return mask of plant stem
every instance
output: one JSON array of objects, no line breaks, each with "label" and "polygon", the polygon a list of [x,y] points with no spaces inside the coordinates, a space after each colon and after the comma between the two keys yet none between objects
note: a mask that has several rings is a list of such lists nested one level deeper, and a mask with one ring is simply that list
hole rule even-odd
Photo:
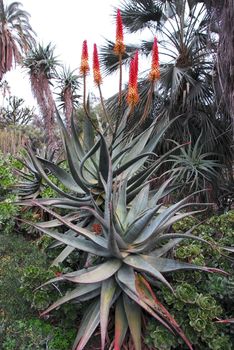
[{"label": "plant stem", "polygon": [[110,128],[113,135],[114,132],[111,119],[110,118],[106,110],[103,98],[101,89],[100,84],[98,84],[98,88],[100,96],[101,104],[106,120],[107,124]]},{"label": "plant stem", "polygon": [[115,138],[117,131],[120,120],[122,109],[122,54],[119,54],[119,88],[118,105],[118,113],[116,121],[115,128],[113,136],[113,140]]},{"label": "plant stem", "polygon": [[122,101],[122,56],[120,53],[119,58],[120,73],[119,82],[119,108],[121,111]]},{"label": "plant stem", "polygon": [[87,108],[86,101],[86,76],[84,73],[83,80],[83,106],[86,116],[92,125],[95,130],[97,130],[97,128],[93,122],[89,112]]},{"label": "plant stem", "polygon": [[150,87],[148,93],[148,95],[146,103],[143,114],[140,120],[140,124],[142,124],[145,120],[147,117],[148,113],[149,113],[152,101],[152,97],[154,89],[155,83],[155,81],[151,81]]}]

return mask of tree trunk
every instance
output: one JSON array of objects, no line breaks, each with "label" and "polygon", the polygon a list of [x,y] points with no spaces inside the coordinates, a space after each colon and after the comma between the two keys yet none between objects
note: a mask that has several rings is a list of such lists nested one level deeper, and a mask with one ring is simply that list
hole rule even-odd
[{"label": "tree trunk", "polygon": [[205,0],[210,3],[207,5],[212,7],[213,15],[215,20],[219,25],[219,41],[217,55],[217,71],[218,79],[217,83],[218,87],[218,93],[220,101],[220,105],[225,111],[228,117],[232,127],[232,135],[234,138],[234,24],[234,0]]}]

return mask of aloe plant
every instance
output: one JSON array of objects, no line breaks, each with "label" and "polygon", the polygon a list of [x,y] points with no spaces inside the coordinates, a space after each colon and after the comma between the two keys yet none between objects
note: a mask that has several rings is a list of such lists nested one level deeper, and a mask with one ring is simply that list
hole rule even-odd
[{"label": "aloe plant", "polygon": [[[192,350],[191,344],[177,323],[155,296],[151,283],[158,282],[173,290],[165,275],[170,272],[186,269],[200,270],[208,272],[214,272],[219,270],[180,262],[166,257],[167,253],[184,238],[202,240],[190,233],[170,233],[170,226],[178,220],[196,212],[182,212],[187,207],[191,207],[190,196],[167,208],[163,207],[160,200],[173,189],[170,178],[157,190],[151,190],[148,179],[160,166],[166,156],[157,159],[153,151],[164,130],[155,131],[153,125],[140,135],[129,138],[120,133],[121,123],[117,130],[117,136],[109,147],[103,135],[98,135],[95,143],[91,137],[91,130],[87,127],[83,143],[78,137],[79,133],[73,120],[72,125],[72,136],[69,135],[58,114],[58,119],[62,130],[69,171],[69,173],[54,163],[36,156],[29,150],[34,167],[48,185],[52,187],[61,196],[53,199],[40,199],[23,203],[39,206],[54,217],[53,221],[31,224],[37,229],[53,238],[61,244],[65,246],[54,263],[58,264],[65,260],[75,249],[89,254],[88,262],[95,261],[90,266],[58,277],[45,284],[69,281],[75,284],[74,290],[66,294],[47,309],[43,315],[71,300],[82,298],[93,301],[81,324],[74,345],[74,349],[83,349],[99,324],[101,328],[102,349],[104,349],[110,308],[115,309],[115,327],[114,348],[120,349],[125,337],[126,332],[129,327],[136,349],[141,349],[141,323],[143,311],[147,312],[174,333],[178,333]],[[49,179],[45,169],[49,170],[69,191],[64,191]],[[70,215],[62,216],[47,206],[70,209]],[[64,225],[67,229],[64,233],[60,233],[58,227]],[[98,227],[98,232],[94,232],[94,227]],[[150,137],[154,130],[154,137]]]},{"label": "aloe plant", "polygon": [[[83,350],[99,324],[101,331],[101,349],[105,348],[111,309],[115,313],[115,328],[112,346],[115,350],[121,349],[129,329],[135,350],[140,350],[142,346],[142,319],[145,311],[174,334],[177,333],[192,350],[192,345],[179,325],[157,298],[155,291],[163,285],[173,290],[166,274],[180,270],[198,270],[210,273],[216,272],[225,273],[220,270],[182,262],[167,257],[169,251],[184,238],[206,242],[192,234],[191,230],[185,233],[171,233],[170,228],[174,222],[199,211],[185,212],[184,209],[190,207],[192,196],[187,197],[169,207],[162,207],[162,198],[172,191],[171,177],[156,190],[151,188],[150,183],[152,178],[173,150],[158,158],[155,152],[158,142],[170,124],[158,129],[157,119],[141,134],[134,133],[135,129],[126,132],[126,125],[129,118],[133,118],[134,107],[131,103],[129,109],[123,116],[121,112],[121,98],[119,102],[119,115],[115,124],[109,115],[107,119],[107,129],[103,134],[96,128],[90,117],[86,99],[85,86],[85,78],[89,68],[87,62],[87,45],[85,41],[82,70],[84,77],[84,108],[87,118],[82,137],[74,117],[71,126],[71,134],[67,131],[58,112],[57,119],[61,129],[68,170],[67,171],[54,163],[36,156],[29,147],[29,153],[35,168],[45,182],[58,193],[58,197],[51,199],[38,199],[22,201],[26,205],[36,205],[50,214],[54,219],[49,222],[29,223],[45,234],[55,239],[55,244],[63,247],[60,254],[53,263],[55,265],[61,263],[75,250],[86,253],[88,257],[83,267],[75,271],[63,274],[47,282],[42,286],[67,282],[74,284],[74,289],[68,292],[41,314],[45,315],[69,301],[90,300],[90,305],[82,320],[73,346],[74,350]],[[62,186],[51,181],[45,169],[49,170]],[[59,213],[56,208],[66,208],[66,215]],[[137,63],[135,57],[132,66],[135,75]],[[119,38],[118,47],[124,48]],[[108,121],[113,125],[108,128]],[[143,114],[146,117],[147,108]],[[62,225],[63,234],[60,229]]]},{"label": "aloe plant", "polygon": [[[40,173],[34,165],[33,160],[29,152],[28,153],[26,148],[23,157],[17,159],[22,165],[22,169],[14,169],[14,171],[19,177],[22,180],[16,184],[13,188],[16,193],[20,198],[29,199],[34,199],[38,197],[44,187],[42,175]],[[46,149],[39,151],[38,149],[37,155],[39,158],[43,158],[44,160],[48,159],[50,161],[55,160],[55,151],[52,152]],[[46,169],[47,176],[49,175],[49,171]]]},{"label": "aloe plant", "polygon": [[209,152],[204,152],[203,148],[200,144],[201,136],[203,135],[200,135],[192,148],[192,143],[188,144],[186,148],[180,148],[180,154],[174,154],[170,156],[169,162],[171,162],[171,171],[172,169],[176,180],[185,183],[182,187],[181,192],[186,188],[188,189],[189,193],[200,190],[206,188],[207,184],[213,184],[220,174],[220,170],[222,167],[218,160],[214,159],[216,156],[218,159],[218,154],[213,153]]}]

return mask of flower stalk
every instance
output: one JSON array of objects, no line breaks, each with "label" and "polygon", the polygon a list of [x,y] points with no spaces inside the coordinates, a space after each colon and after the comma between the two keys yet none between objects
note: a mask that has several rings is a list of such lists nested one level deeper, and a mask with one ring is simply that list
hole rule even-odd
[{"label": "flower stalk", "polygon": [[100,98],[101,104],[104,114],[108,127],[110,128],[112,133],[113,133],[113,128],[112,123],[106,110],[105,106],[101,89],[102,79],[100,68],[98,53],[96,44],[94,44],[93,55],[93,73],[94,81],[97,87],[98,87]]},{"label": "flower stalk", "polygon": [[119,89],[118,108],[118,115],[116,124],[115,131],[117,130],[117,126],[120,118],[122,106],[122,57],[126,50],[125,43],[124,45],[123,26],[121,14],[119,9],[117,10],[116,25],[116,40],[115,44],[114,49],[115,54],[118,55],[119,61]]},{"label": "flower stalk", "polygon": [[152,99],[156,82],[160,79],[159,59],[158,46],[157,38],[155,36],[152,49],[152,59],[151,68],[148,79],[149,79],[150,83],[150,87],[148,93],[147,99],[145,107],[140,123],[143,123],[146,119],[149,113],[152,103]]}]

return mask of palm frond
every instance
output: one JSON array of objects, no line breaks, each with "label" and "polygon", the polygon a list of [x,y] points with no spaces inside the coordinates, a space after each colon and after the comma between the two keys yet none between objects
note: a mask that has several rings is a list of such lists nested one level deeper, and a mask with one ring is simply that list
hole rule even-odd
[{"label": "palm frond", "polygon": [[[104,74],[108,75],[113,73],[118,69],[119,65],[119,57],[115,54],[113,49],[115,44],[110,40],[106,39],[105,43],[100,49],[100,60],[103,70]],[[126,51],[123,55],[122,60],[123,65],[128,65],[136,50],[140,50],[138,45],[126,45]]]},{"label": "palm frond", "polygon": [[150,28],[155,21],[159,25],[164,16],[163,15],[162,10],[157,1],[151,0],[132,0],[130,1],[123,1],[120,7],[123,23],[130,33],[134,33],[138,31],[146,28]]}]

